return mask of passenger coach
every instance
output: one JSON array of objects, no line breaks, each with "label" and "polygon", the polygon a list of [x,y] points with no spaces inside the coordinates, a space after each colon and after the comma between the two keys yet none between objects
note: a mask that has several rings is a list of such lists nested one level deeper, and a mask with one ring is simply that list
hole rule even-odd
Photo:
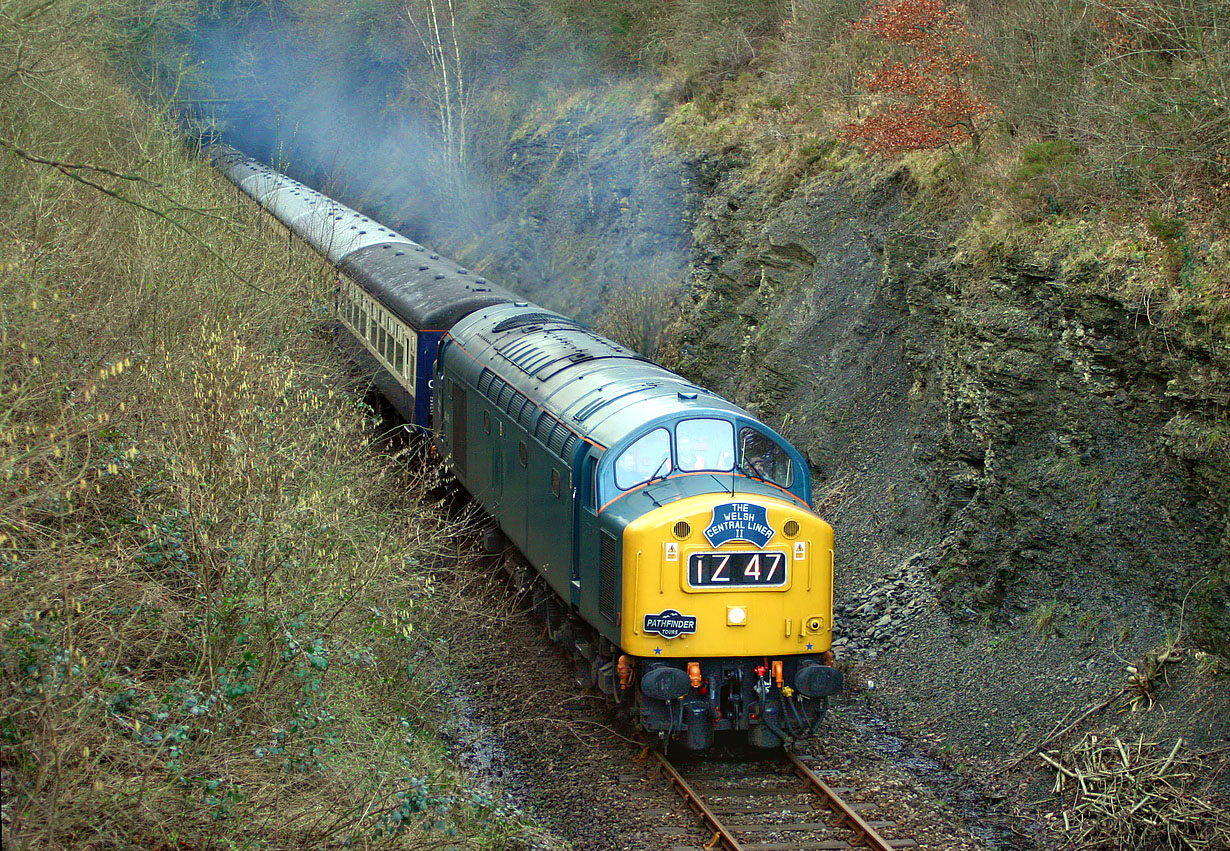
[{"label": "passenger coach", "polygon": [[519,301],[517,296],[360,213],[232,149],[220,147],[214,151],[214,164],[242,191],[287,227],[288,231],[319,251],[338,272],[337,316],[347,332],[338,336],[343,347],[366,367],[381,392],[407,421],[422,431],[430,428],[431,385],[439,343],[447,331],[462,317],[487,305]]}]

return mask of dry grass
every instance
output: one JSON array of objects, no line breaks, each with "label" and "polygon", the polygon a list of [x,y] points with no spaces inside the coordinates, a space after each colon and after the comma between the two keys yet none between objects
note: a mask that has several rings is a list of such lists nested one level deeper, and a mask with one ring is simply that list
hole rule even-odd
[{"label": "dry grass", "polygon": [[1225,29],[1218,4],[1202,0],[1179,9],[1157,2],[1058,4],[1025,0],[985,5],[971,13],[980,48],[989,55],[978,71],[979,92],[997,105],[996,119],[977,152],[966,146],[912,154],[900,160],[871,160],[832,139],[842,126],[883,109],[882,97],[859,84],[859,74],[879,66],[886,49],[851,31],[845,22],[859,15],[863,4],[832,0],[790,4],[799,16],[784,23],[781,40],[766,46],[754,69],[706,89],[674,111],[666,125],[678,145],[725,154],[736,151],[748,184],[781,196],[807,178],[828,173],[857,174],[862,181],[875,182],[882,168],[906,164],[914,179],[911,210],[924,220],[964,222],[955,242],[960,262],[991,266],[1016,263],[1058,268],[1076,286],[1113,297],[1138,310],[1149,323],[1216,347],[1230,335],[1230,243],[1227,239],[1230,170],[1224,153],[1230,136],[1224,93],[1228,70]]},{"label": "dry grass", "polygon": [[340,374],[325,324],[332,279],[308,251],[291,247],[220,179],[182,148],[168,127],[111,77],[99,49],[123,47],[116,33],[133,11],[122,2],[0,0],[0,561],[0,771],[5,849],[80,847],[316,847],[348,840],[356,845],[422,843],[431,823],[462,831],[468,845],[497,841],[488,805],[464,797],[433,736],[432,692],[413,676],[418,608],[424,598],[423,566],[454,558],[461,530],[413,500],[414,478],[372,448],[373,413],[337,388]]}]

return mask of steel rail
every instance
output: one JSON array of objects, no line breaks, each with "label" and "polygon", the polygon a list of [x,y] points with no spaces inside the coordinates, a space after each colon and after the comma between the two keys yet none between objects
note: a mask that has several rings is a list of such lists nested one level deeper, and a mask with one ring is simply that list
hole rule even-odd
[{"label": "steel rail", "polygon": [[894,842],[885,839],[852,808],[848,803],[796,756],[788,751],[784,751],[784,756],[797,775],[809,783],[812,788],[822,796],[826,804],[838,817],[837,825],[853,832],[855,837],[851,844],[860,844],[877,851],[888,851],[914,844],[908,840]]},{"label": "steel rail", "polygon": [[[897,851],[917,845],[913,840],[887,840],[831,787],[791,752],[783,751],[783,758],[794,774],[805,782],[806,788],[820,796],[825,807],[835,814],[836,819],[830,826],[853,833],[851,839],[840,841],[840,848],[861,846],[877,851]],[[785,825],[725,825],[715,812],[703,799],[703,795],[692,786],[662,753],[652,750],[661,772],[686,802],[691,810],[714,832],[713,838],[705,847],[710,850],[719,846],[727,851],[745,851],[745,847],[731,831],[746,830],[766,831],[774,829],[788,831],[817,826],[813,825],[801,825],[792,827]],[[793,847],[788,844],[781,844],[782,848]]]},{"label": "steel rail", "polygon": [[714,839],[705,848],[715,848],[718,841],[728,851],[743,851],[743,847],[704,802],[701,797],[688,783],[664,755],[656,750],[650,751],[657,760],[661,771],[685,800],[689,806],[715,833]]}]

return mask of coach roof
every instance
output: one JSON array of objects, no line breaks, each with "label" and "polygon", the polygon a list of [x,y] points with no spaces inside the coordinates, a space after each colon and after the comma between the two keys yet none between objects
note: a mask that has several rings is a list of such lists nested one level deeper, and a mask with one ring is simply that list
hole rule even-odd
[{"label": "coach roof", "polygon": [[476,310],[492,305],[520,301],[517,295],[420,246],[408,247],[400,243],[381,242],[350,253],[338,265],[339,270],[355,281],[415,329],[448,330],[462,317]]}]

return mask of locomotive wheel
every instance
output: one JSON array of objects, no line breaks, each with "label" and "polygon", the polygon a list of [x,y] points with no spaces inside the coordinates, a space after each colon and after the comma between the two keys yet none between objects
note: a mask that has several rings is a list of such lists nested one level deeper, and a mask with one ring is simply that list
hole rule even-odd
[{"label": "locomotive wheel", "polygon": [[489,555],[498,555],[504,552],[509,545],[508,539],[498,527],[493,527],[486,530],[482,533],[481,546],[484,552]]}]

